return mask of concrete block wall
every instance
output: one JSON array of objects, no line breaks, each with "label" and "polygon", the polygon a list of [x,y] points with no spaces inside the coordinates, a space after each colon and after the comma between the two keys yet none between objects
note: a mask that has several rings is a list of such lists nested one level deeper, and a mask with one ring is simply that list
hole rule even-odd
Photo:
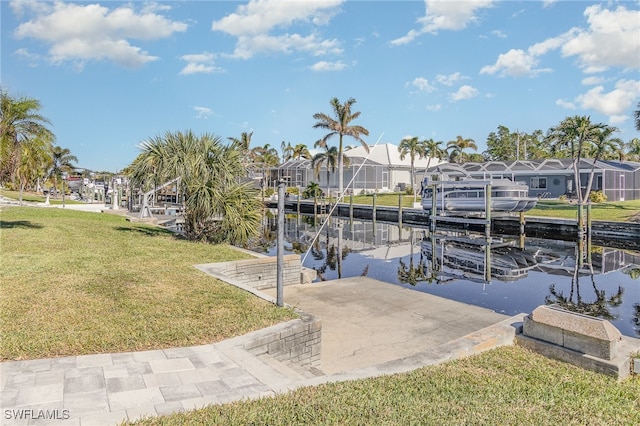
[{"label": "concrete block wall", "polygon": [[[227,277],[230,281],[235,282],[260,290],[277,287],[277,257],[264,257],[261,258],[219,263],[215,264],[215,268],[217,273]],[[299,255],[293,254],[283,255],[283,285],[290,285],[304,283],[304,278],[310,274],[303,273],[301,266],[301,259]]]},{"label": "concrete block wall", "polygon": [[303,313],[301,319],[290,321],[279,326],[270,328],[268,333],[259,334],[256,338],[244,345],[244,349],[255,355],[268,355],[279,361],[294,364],[304,368],[314,367],[320,369],[321,345],[321,334],[322,328],[321,321],[310,315]]}]

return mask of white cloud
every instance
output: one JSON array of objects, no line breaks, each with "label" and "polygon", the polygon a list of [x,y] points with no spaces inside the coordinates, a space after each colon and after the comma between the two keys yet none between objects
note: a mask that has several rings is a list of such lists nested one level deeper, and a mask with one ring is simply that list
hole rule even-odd
[{"label": "white cloud", "polygon": [[339,11],[338,7],[344,0],[304,1],[257,0],[251,0],[248,4],[237,7],[236,12],[226,16],[212,23],[212,30],[223,32],[238,38],[233,56],[244,59],[248,59],[259,53],[289,53],[293,51],[303,51],[317,56],[331,53],[336,54],[343,53],[338,40],[325,40],[320,38],[315,34],[304,36],[296,33],[275,35],[269,33],[283,30],[295,24],[324,25]]},{"label": "white cloud", "polygon": [[197,113],[195,118],[200,119],[206,119],[210,117],[215,115],[214,111],[211,108],[199,106],[192,106],[193,110]]},{"label": "white cloud", "polygon": [[320,61],[309,67],[312,71],[339,71],[344,69],[348,66],[341,61],[334,62]]},{"label": "white cloud", "polygon": [[581,82],[584,85],[588,85],[590,86],[603,83],[606,80],[602,77],[591,76],[583,79]]},{"label": "white cloud", "polygon": [[462,75],[458,72],[455,73],[447,75],[437,75],[436,77],[436,81],[441,84],[447,86],[452,86],[460,81],[468,79],[468,77]]},{"label": "white cloud", "polygon": [[572,102],[567,101],[562,99],[558,99],[555,103],[559,106],[566,109],[570,109],[572,110],[576,109],[576,105]]},{"label": "white cloud", "polygon": [[418,77],[413,80],[413,81],[406,83],[406,86],[415,88],[419,91],[417,92],[426,93],[430,93],[437,89],[435,89],[435,87],[430,84],[428,80],[422,77]]},{"label": "white cloud", "polygon": [[576,98],[576,102],[584,109],[592,109],[610,117],[622,116],[633,108],[634,102],[640,95],[640,80],[620,80],[615,84],[615,88],[609,92],[605,92],[604,86],[596,86]]},{"label": "white cloud", "polygon": [[562,46],[562,55],[567,56],[577,56],[583,69],[588,73],[602,71],[614,66],[632,69],[640,69],[639,53],[640,49],[640,10],[627,10],[624,6],[620,6],[614,10],[602,9],[600,4],[586,8],[584,14],[589,24],[589,29],[578,32],[575,37]]},{"label": "white cloud", "polygon": [[412,29],[404,36],[391,41],[391,45],[397,45],[409,43],[419,36],[426,33],[436,34],[439,30],[460,30],[466,28],[468,24],[478,20],[477,12],[485,8],[492,7],[494,0],[471,0],[461,1],[439,0],[425,0],[426,11],[425,16],[421,17],[417,22],[423,26],[419,30]]},{"label": "white cloud", "polygon": [[560,50],[563,57],[577,56],[579,64],[583,71],[590,74],[604,71],[612,67],[620,67],[627,70],[640,69],[639,53],[640,49],[640,10],[627,10],[624,6],[620,6],[614,10],[602,9],[601,5],[586,7],[584,14],[588,24],[588,29],[574,28],[558,36],[550,38],[529,47],[526,51],[521,49],[511,49],[506,53],[500,54],[495,64],[483,67],[479,73],[484,74],[492,74],[507,75],[515,77],[522,76],[534,76],[541,72],[546,72],[550,69],[537,68],[541,57],[551,51]]},{"label": "white cloud", "polygon": [[480,74],[498,74],[502,76],[507,76],[516,77],[528,75],[535,75],[544,72],[549,72],[549,69],[536,68],[539,62],[536,56],[519,49],[512,49],[504,54],[500,54],[495,64],[490,66],[485,66],[480,70]]},{"label": "white cloud", "polygon": [[154,40],[168,37],[177,32],[184,32],[188,28],[185,23],[173,21],[153,12],[137,12],[131,3],[112,9],[96,4],[84,4],[56,2],[52,4],[44,4],[40,2],[12,3],[15,12],[31,15],[30,20],[19,25],[14,32],[17,39],[34,38],[50,45],[49,56],[54,63],[70,61],[82,64],[86,61],[95,60],[109,60],[128,68],[136,68],[158,58],[136,46],[130,44],[130,40]]},{"label": "white cloud", "polygon": [[442,105],[440,104],[434,104],[432,105],[427,105],[426,108],[427,110],[432,111],[438,111],[442,109]]},{"label": "white cloud", "polygon": [[459,88],[457,92],[451,94],[451,101],[456,101],[470,99],[477,96],[479,92],[476,88],[468,85],[464,85]]},{"label": "white cloud", "polygon": [[182,75],[187,75],[199,73],[211,73],[223,70],[214,64],[215,55],[208,52],[204,52],[199,54],[188,54],[181,57],[182,60],[187,62],[187,65],[178,73]]}]

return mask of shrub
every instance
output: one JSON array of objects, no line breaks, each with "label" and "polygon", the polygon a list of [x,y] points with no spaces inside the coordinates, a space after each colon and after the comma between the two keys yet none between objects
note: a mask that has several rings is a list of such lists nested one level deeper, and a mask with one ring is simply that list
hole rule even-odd
[{"label": "shrub", "polygon": [[601,191],[592,191],[589,196],[589,200],[594,203],[601,203],[607,201],[607,196]]},{"label": "shrub", "polygon": [[413,189],[410,185],[406,187],[404,192],[405,192],[406,195],[412,195],[410,196],[414,195],[414,193]]}]

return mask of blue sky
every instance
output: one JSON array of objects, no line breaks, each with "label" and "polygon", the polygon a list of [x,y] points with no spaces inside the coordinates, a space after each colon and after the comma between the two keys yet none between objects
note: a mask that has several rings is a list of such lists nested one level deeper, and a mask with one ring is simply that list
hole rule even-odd
[{"label": "blue sky", "polygon": [[14,96],[28,96],[41,100],[42,114],[51,120],[58,145],[71,150],[79,159],[78,166],[94,170],[119,171],[135,159],[140,143],[169,131],[187,130],[237,138],[243,132],[253,132],[252,146],[269,144],[279,149],[282,141],[311,146],[325,133],[313,128],[315,112],[330,113],[330,98],[356,98],[355,110],[362,112],[356,123],[370,130],[367,142],[399,143],[406,135],[446,142],[459,136],[474,139],[483,152],[488,134],[503,125],[516,132],[546,131],[570,115],[589,115],[593,121],[617,126],[624,142],[640,136],[633,126],[633,113],[640,98],[640,1],[387,1],[295,0],[123,2],[109,1],[1,1],[1,85]]}]

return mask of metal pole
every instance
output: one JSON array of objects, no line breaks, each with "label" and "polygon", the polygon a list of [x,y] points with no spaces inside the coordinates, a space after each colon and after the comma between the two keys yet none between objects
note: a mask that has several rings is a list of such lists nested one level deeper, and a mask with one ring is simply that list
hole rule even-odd
[{"label": "metal pole", "polygon": [[284,306],[283,297],[284,253],[284,218],[285,214],[284,203],[285,185],[283,181],[278,182],[278,192],[277,235],[277,306],[281,307]]},{"label": "metal pole", "polygon": [[402,194],[399,194],[398,209],[398,224],[401,229],[402,226],[402,215],[403,211],[402,206]]},{"label": "metal pole", "polygon": [[351,193],[350,196],[350,208],[349,213],[351,225],[353,222],[353,205],[354,207],[353,200],[353,193]]},{"label": "metal pole", "polygon": [[375,231],[375,227],[377,216],[377,211],[376,213],[377,207],[377,195],[375,192],[373,195],[372,215],[372,219],[374,226],[374,233]]},{"label": "metal pole", "polygon": [[435,233],[436,227],[436,220],[437,213],[436,209],[437,205],[437,198],[436,200],[437,192],[437,188],[436,184],[432,184],[432,203],[431,218],[430,223],[431,231]]},{"label": "metal pole", "polygon": [[488,183],[485,188],[485,199],[486,203],[485,208],[485,217],[486,221],[485,228],[485,235],[488,243],[491,239],[491,199],[492,185]]}]

